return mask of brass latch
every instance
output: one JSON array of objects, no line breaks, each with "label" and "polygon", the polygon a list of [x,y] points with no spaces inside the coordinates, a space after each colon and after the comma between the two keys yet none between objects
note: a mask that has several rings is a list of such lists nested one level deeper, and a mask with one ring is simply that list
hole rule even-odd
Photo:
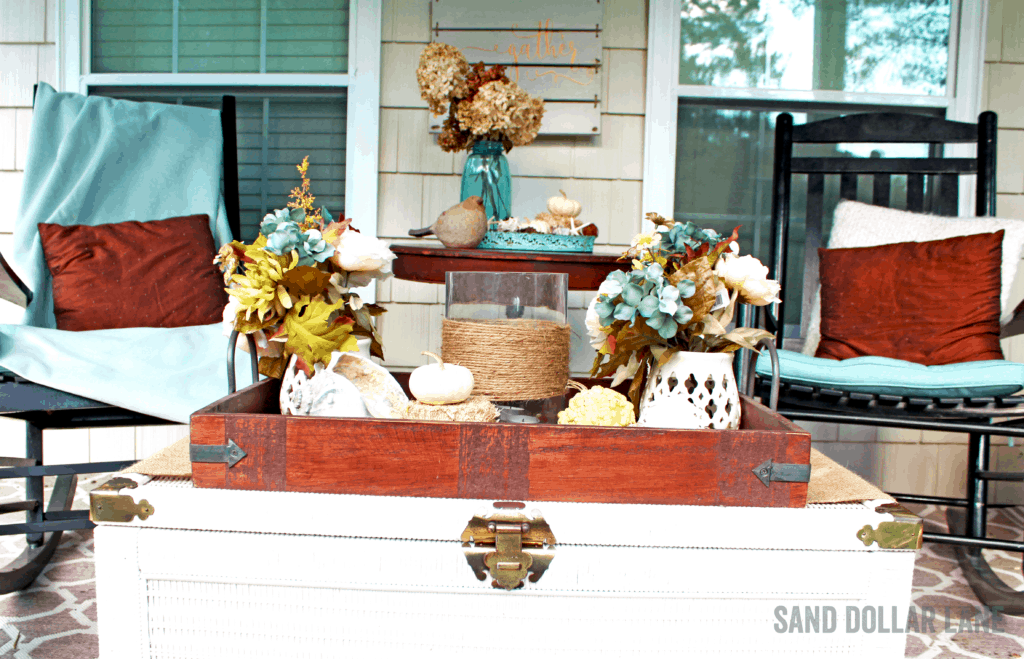
[{"label": "brass latch", "polygon": [[553,561],[556,540],[548,524],[536,510],[532,517],[515,510],[509,510],[510,505],[521,509],[524,504],[495,504],[496,512],[486,516],[474,516],[468,524],[461,537],[468,563],[479,580],[485,580],[489,570],[493,587],[511,590],[523,587],[526,577],[535,584]]}]

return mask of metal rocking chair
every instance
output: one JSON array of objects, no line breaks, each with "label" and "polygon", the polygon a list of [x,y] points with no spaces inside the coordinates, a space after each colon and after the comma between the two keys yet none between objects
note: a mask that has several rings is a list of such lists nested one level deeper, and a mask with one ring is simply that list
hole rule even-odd
[{"label": "metal rocking chair", "polygon": [[[0,594],[24,589],[39,575],[56,550],[63,531],[94,528],[86,510],[70,511],[78,475],[115,471],[130,465],[135,461],[115,461],[43,466],[43,432],[49,429],[168,425],[166,420],[124,409],[31,382],[13,373],[0,369],[0,416],[26,421],[26,458],[0,458],[0,479],[22,477],[26,478],[26,499],[22,501],[0,504],[0,513],[26,512],[26,523],[0,525],[0,535],[27,534],[27,546],[21,555],[0,569]],[[221,112],[224,169],[223,194],[231,233],[237,239],[240,228],[235,103],[234,96],[223,96]],[[27,306],[34,295],[0,255],[0,296],[23,307]],[[44,500],[44,481],[45,476],[57,476],[48,505]]]},{"label": "metal rocking chair", "polygon": [[[886,113],[852,115],[794,126],[791,114],[779,115],[776,131],[772,217],[773,223],[773,274],[786,290],[787,254],[790,226],[790,189],[793,175],[808,175],[804,258],[803,315],[807,317],[818,283],[818,249],[821,245],[825,176],[838,175],[841,199],[856,200],[858,176],[873,175],[872,204],[890,207],[890,183],[893,176],[907,175],[907,210],[957,216],[960,175],[976,176],[976,215],[994,216],[996,196],[996,115],[985,111],[976,125],[917,115]],[[777,408],[787,419],[966,433],[970,436],[966,498],[892,494],[900,502],[946,505],[950,533],[925,533],[923,540],[954,545],[962,569],[981,601],[988,606],[1001,606],[1006,614],[1024,614],[1024,593],[1014,591],[999,579],[980,552],[984,548],[1024,552],[1024,543],[986,538],[989,481],[1024,481],[1024,473],[993,472],[988,466],[991,435],[1024,437],[1024,396],[952,398],[937,396],[899,396],[843,391],[784,379]],[[931,158],[793,157],[794,144],[866,143],[922,143],[929,146]],[[975,144],[978,150],[975,158],[942,158],[943,144]],[[783,346],[783,304],[779,304],[775,314],[765,313],[765,327],[776,334],[777,345]],[[760,396],[767,398],[770,380],[758,377],[756,385]]]}]

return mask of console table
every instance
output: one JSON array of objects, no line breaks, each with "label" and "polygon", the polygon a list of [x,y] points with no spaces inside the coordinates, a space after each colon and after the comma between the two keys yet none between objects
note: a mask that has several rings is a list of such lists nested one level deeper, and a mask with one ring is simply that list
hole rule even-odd
[{"label": "console table", "polygon": [[586,291],[595,291],[611,271],[630,268],[630,262],[615,255],[563,252],[526,252],[497,250],[453,249],[438,247],[399,245],[392,245],[389,249],[399,257],[393,263],[394,276],[399,279],[425,283],[445,284],[445,273],[451,271],[496,272],[537,272],[564,273],[569,275],[569,290]]}]

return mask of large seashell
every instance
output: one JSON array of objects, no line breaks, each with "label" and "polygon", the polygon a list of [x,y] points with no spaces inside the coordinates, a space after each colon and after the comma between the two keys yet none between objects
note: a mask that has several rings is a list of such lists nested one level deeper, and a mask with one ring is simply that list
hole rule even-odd
[{"label": "large seashell", "polygon": [[308,386],[311,399],[308,415],[313,416],[348,417],[367,417],[368,413],[358,388],[344,376],[337,373],[334,369],[343,353],[335,351],[327,368],[321,369],[310,378]]},{"label": "large seashell", "polygon": [[297,356],[293,355],[283,375],[279,398],[282,415],[307,415],[310,407],[311,400],[307,391],[308,387],[308,379],[304,372],[295,367]]},{"label": "large seashell", "polygon": [[283,377],[280,400],[282,414],[293,415],[343,417],[367,417],[368,413],[359,391],[347,378],[331,370],[342,353],[334,353],[331,363],[328,368],[320,367],[312,377],[307,378],[303,372],[295,367],[296,359],[294,355]]},{"label": "large seashell", "polygon": [[386,369],[372,361],[368,354],[358,353],[335,353],[332,357],[333,371],[344,377],[357,388],[369,415],[376,418],[402,418],[401,413],[407,407],[409,400],[401,386]]}]

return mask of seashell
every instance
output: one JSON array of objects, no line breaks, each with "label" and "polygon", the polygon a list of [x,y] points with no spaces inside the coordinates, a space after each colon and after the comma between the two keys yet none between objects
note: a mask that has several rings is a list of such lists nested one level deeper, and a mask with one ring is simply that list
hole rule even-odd
[{"label": "seashell", "polygon": [[542,220],[532,220],[525,224],[525,227],[534,229],[538,233],[546,234],[550,234],[552,229],[551,225],[547,222]]},{"label": "seashell", "polygon": [[310,398],[309,416],[352,417],[367,417],[368,413],[359,390],[354,384],[345,377],[334,370],[339,360],[346,353],[334,352],[328,367],[318,371],[308,382],[308,391]]},{"label": "seashell", "polygon": [[305,373],[295,367],[297,357],[293,356],[282,379],[280,401],[282,414],[290,415],[348,417],[366,417],[368,413],[359,391],[349,380],[331,369],[342,353],[334,353],[331,363],[328,368],[319,367],[313,377],[307,377]]},{"label": "seashell", "polygon": [[510,217],[505,220],[498,221],[497,225],[498,231],[507,232],[516,232],[520,227],[520,222],[518,218],[514,217]]},{"label": "seashell", "polygon": [[298,357],[293,355],[283,375],[279,398],[282,415],[307,415],[310,407],[311,400],[307,392],[308,384],[308,379],[304,372],[294,367]]},{"label": "seashell", "polygon": [[377,418],[402,418],[401,411],[407,407],[409,400],[401,386],[387,370],[361,353],[333,353],[332,357],[333,371],[344,377],[356,387],[370,416]]}]

